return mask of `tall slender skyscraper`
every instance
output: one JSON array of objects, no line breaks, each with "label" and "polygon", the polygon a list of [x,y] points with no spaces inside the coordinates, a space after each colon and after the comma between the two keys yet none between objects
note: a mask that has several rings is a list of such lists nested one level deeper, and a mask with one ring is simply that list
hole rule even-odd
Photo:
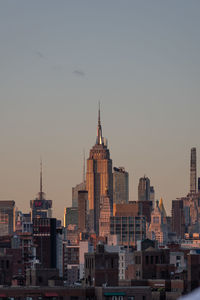
[{"label": "tall slender skyscraper", "polygon": [[196,148],[192,148],[191,151],[190,168],[190,193],[196,193],[196,184],[197,180],[196,165]]},{"label": "tall slender skyscraper", "polygon": [[98,120],[97,135],[96,144],[91,148],[89,157],[87,160],[86,186],[88,192],[89,210],[89,224],[90,230],[96,232],[96,234],[99,234],[99,228],[100,206],[100,200],[101,196],[106,196],[107,192],[109,195],[112,207],[113,199],[113,182],[112,165],[112,161],[110,157],[109,149],[107,148],[107,144],[102,136],[102,130],[100,116],[100,108],[99,106],[98,116]]}]

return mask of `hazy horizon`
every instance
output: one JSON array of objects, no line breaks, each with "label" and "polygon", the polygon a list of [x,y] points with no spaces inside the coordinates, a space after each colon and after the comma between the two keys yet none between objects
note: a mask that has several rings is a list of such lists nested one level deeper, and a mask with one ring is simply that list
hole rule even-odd
[{"label": "hazy horizon", "polygon": [[171,201],[189,193],[189,176],[190,148],[197,147],[197,166],[199,166],[200,154],[199,128],[200,94],[199,80],[200,76],[200,39],[199,35],[200,21],[200,2],[183,0],[173,1],[103,1],[99,2],[87,1],[42,1],[9,0],[0,2],[0,39],[1,43],[0,58],[0,83],[1,89],[0,112],[0,135],[1,139],[0,158],[0,200],[13,199],[20,210],[27,212],[30,208],[30,200],[35,198],[39,188],[40,156],[43,161],[43,188],[47,198],[53,200],[53,216],[63,219],[64,208],[71,205],[72,187],[82,181],[83,167],[83,148],[87,158],[96,138],[98,101],[101,100],[101,116],[103,136],[107,138],[113,166],[124,166],[129,173],[130,200],[137,200],[137,191],[139,178],[145,175],[149,177],[155,189],[156,199],[162,197],[168,213],[171,214]]}]

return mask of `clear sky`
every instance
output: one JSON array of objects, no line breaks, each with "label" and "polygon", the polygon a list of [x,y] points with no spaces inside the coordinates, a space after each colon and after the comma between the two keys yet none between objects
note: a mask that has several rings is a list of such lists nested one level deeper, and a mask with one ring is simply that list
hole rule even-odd
[{"label": "clear sky", "polygon": [[130,175],[130,200],[137,200],[138,179],[145,174],[149,177],[155,188],[157,199],[162,196],[168,213],[171,209],[171,200],[184,195],[189,191],[189,170],[190,148],[197,147],[197,154],[200,158],[200,1],[177,0],[159,1],[142,0],[60,1],[51,0],[17,1],[0,1],[0,192],[0,199],[13,199],[20,210],[29,211],[29,200],[34,198],[39,189],[39,177],[40,155],[43,159],[44,187],[48,199],[52,199],[54,216],[62,219],[64,207],[71,205],[71,188],[82,181],[83,155],[83,147],[88,158],[89,150],[95,142],[96,134],[98,101],[101,100],[101,110],[103,134],[108,140],[113,166],[124,166]]}]

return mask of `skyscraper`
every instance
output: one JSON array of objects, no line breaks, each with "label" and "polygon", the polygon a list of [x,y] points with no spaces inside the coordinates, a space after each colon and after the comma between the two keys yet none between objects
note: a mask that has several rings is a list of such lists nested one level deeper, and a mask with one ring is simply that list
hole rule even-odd
[{"label": "skyscraper", "polygon": [[4,200],[0,201],[0,236],[9,235],[13,234],[13,233],[15,230],[15,202],[12,200],[7,200],[3,201]]},{"label": "skyscraper", "polygon": [[197,180],[196,167],[196,148],[192,148],[191,151],[190,168],[190,193],[194,194],[195,192],[196,194],[196,184]]},{"label": "skyscraper", "polygon": [[100,109],[99,107],[98,116],[97,138],[95,144],[90,151],[89,159],[88,157],[87,162],[86,186],[88,192],[89,210],[89,224],[90,230],[96,232],[98,235],[99,231],[99,227],[100,205],[100,200],[101,196],[106,196],[107,190],[111,201],[111,206],[113,202],[113,182],[112,165],[112,161],[110,157],[109,149],[107,148],[107,144],[102,136],[102,132],[100,116]]},{"label": "skyscraper", "polygon": [[87,208],[88,196],[88,192],[86,191],[79,191],[78,194],[78,228],[80,232],[85,232],[87,228]]},{"label": "skyscraper", "polygon": [[37,257],[44,268],[56,268],[56,219],[54,218],[34,218],[33,221],[33,233],[34,243],[37,245],[36,250],[36,257]]},{"label": "skyscraper", "polygon": [[105,196],[101,196],[100,203],[100,210],[99,227],[99,236],[103,237],[107,237],[110,233],[110,223],[111,211],[111,207],[109,195]]},{"label": "skyscraper", "polygon": [[68,227],[68,225],[73,224],[73,225],[77,225],[78,227],[78,207],[67,207],[66,209],[65,207],[64,214],[64,227]]},{"label": "skyscraper", "polygon": [[176,233],[178,239],[179,238],[184,238],[184,234],[186,230],[185,222],[184,209],[184,204],[182,199],[178,199],[176,200],[172,200],[172,231]]},{"label": "skyscraper", "polygon": [[144,176],[145,177],[140,178],[138,188],[138,201],[149,201],[150,199],[150,181],[148,177]]},{"label": "skyscraper", "polygon": [[42,162],[41,160],[40,167],[40,191],[37,195],[37,196],[34,200],[30,200],[31,216],[32,220],[35,218],[51,218],[52,216],[52,200],[46,200],[45,195],[44,191],[43,193],[42,176]]},{"label": "skyscraper", "polygon": [[113,203],[128,203],[129,199],[129,177],[128,172],[126,172],[124,167],[122,167],[118,168],[114,167],[113,178]]},{"label": "skyscraper", "polygon": [[72,207],[78,207],[78,195],[79,191],[85,191],[86,189],[85,171],[85,153],[84,151],[83,164],[83,181],[79,184],[78,184],[74,187],[72,189]]},{"label": "skyscraper", "polygon": [[81,182],[82,183],[76,185],[76,186],[72,188],[72,207],[78,207],[78,195],[79,191],[85,191],[86,189],[86,181],[85,181]]}]

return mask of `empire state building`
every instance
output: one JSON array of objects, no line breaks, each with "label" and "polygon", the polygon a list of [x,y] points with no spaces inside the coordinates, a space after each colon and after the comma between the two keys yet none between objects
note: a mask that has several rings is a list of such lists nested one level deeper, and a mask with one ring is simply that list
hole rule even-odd
[{"label": "empire state building", "polygon": [[[113,182],[112,165],[112,161],[110,157],[109,149],[107,148],[107,144],[102,136],[102,130],[100,116],[100,109],[99,107],[98,116],[98,120],[97,135],[96,144],[91,148],[89,157],[87,160],[86,186],[88,192],[89,210],[89,225],[90,231],[94,231],[98,236],[99,232],[99,228],[100,206],[100,197],[109,195],[110,199],[111,207],[113,202]],[[112,212],[112,206],[111,209]]]}]

